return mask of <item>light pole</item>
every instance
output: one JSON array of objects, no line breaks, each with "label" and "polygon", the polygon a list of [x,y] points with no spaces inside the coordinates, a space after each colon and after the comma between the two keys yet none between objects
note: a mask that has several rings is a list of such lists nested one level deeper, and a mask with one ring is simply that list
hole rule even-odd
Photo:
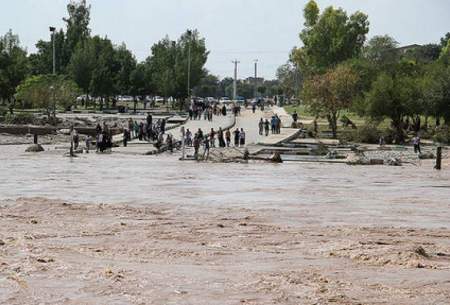
[{"label": "light pole", "polygon": [[51,36],[52,36],[53,54],[53,75],[56,75],[56,61],[55,44],[55,34],[56,28],[51,26],[50,25],[49,29],[52,34]]},{"label": "light pole", "polygon": [[233,88],[233,100],[236,101],[237,95],[237,69],[239,63],[240,63],[237,59],[231,62],[235,65],[234,69],[234,73]]},{"label": "light pole", "polygon": [[188,64],[187,83],[187,87],[188,93],[187,91],[188,97],[188,102],[190,103],[191,96],[190,83],[191,64],[191,47],[192,35],[192,31],[190,30],[187,31],[188,37]]},{"label": "light pole", "polygon": [[257,89],[258,84],[257,77],[257,71],[258,59],[255,59],[254,62],[254,83],[255,81],[254,86],[255,86],[254,90],[255,102],[256,102],[258,90]]}]

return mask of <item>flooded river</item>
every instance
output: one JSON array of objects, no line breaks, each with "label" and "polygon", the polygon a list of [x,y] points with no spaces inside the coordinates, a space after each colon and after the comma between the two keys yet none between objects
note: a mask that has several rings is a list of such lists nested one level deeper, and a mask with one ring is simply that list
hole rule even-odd
[{"label": "flooded river", "polygon": [[208,208],[216,205],[233,207],[290,210],[300,210],[307,214],[309,220],[321,223],[338,223],[383,224],[435,227],[445,226],[449,224],[450,186],[450,175],[448,171],[437,172],[432,169],[431,163],[424,163],[420,166],[409,165],[402,167],[353,167],[341,164],[295,163],[275,164],[209,164],[178,161],[179,155],[143,156],[134,156],[118,154],[101,155],[94,153],[81,155],[72,159],[64,157],[61,150],[52,150],[39,154],[24,153],[25,146],[0,146],[0,200],[13,199],[20,197],[41,197],[85,203],[115,203],[160,204],[168,203],[188,208],[193,205]]},{"label": "flooded river", "polygon": [[178,161],[179,155],[139,156],[120,154],[85,154],[71,160],[55,149],[38,154],[25,154],[25,146],[0,146],[0,234],[2,262],[0,269],[0,304],[23,305],[46,304],[194,304],[199,305],[268,304],[404,304],[413,305],[450,304],[450,187],[449,171],[435,172],[430,161],[417,166],[389,167],[379,166],[365,167],[340,164],[300,163],[268,164],[212,164]]}]

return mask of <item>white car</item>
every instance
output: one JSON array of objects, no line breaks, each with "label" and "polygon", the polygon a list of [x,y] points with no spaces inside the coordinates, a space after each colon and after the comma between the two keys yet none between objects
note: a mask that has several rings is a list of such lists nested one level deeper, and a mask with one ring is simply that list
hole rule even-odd
[{"label": "white car", "polygon": [[226,104],[230,104],[233,102],[227,97],[223,97],[219,99],[220,103]]},{"label": "white car", "polygon": [[118,96],[117,99],[119,102],[132,102],[134,100],[133,97],[129,96]]},{"label": "white car", "polygon": [[159,96],[155,96],[154,99],[155,102],[164,102],[164,98]]},{"label": "white car", "polygon": [[92,97],[88,95],[80,95],[82,96],[78,96],[76,99],[77,102],[81,102],[82,100],[86,100],[85,101],[89,99],[90,100],[92,100]]}]

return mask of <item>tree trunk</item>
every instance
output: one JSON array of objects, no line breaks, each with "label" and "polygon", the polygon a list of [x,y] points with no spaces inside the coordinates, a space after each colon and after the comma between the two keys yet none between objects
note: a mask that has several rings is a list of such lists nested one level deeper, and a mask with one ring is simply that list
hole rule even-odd
[{"label": "tree trunk", "polygon": [[403,126],[401,117],[400,119],[393,120],[393,122],[392,122],[395,129],[395,143],[399,145],[403,144],[404,142],[404,135],[402,126],[402,124]]}]

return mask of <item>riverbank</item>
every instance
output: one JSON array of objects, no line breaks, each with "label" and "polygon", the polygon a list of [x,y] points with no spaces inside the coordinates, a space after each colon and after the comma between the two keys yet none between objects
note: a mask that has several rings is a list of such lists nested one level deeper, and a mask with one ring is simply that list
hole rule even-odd
[{"label": "riverbank", "polygon": [[[0,304],[21,305],[42,303],[61,304],[254,304],[393,304],[400,305],[447,304],[450,299],[450,228],[446,226],[436,228],[406,225],[392,226],[383,224],[383,220],[377,225],[364,225],[343,219],[342,223],[323,225],[314,211],[301,206],[288,212],[283,208],[247,208],[231,207],[181,206],[176,204],[151,202],[139,205],[77,204],[40,198],[3,201],[0,210],[0,245],[1,256],[0,267]],[[448,203],[446,203],[447,212],[439,217],[431,209],[424,218],[448,217]]]}]

